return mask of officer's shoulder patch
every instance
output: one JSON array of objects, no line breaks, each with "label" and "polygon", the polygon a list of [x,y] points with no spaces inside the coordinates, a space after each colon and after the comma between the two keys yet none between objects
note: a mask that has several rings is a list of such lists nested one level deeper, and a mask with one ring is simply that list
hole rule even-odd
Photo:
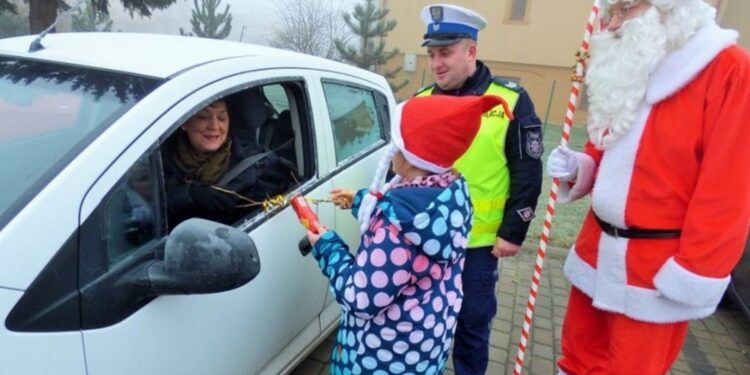
[{"label": "officer's shoulder patch", "polygon": [[519,92],[523,91],[523,90],[522,86],[517,83],[513,81],[493,76],[493,77],[492,81],[497,84],[514,91]]},{"label": "officer's shoulder patch", "polygon": [[540,127],[528,127],[524,129],[525,131],[525,151],[528,156],[534,159],[540,159],[544,151],[544,148],[542,138],[542,133]]},{"label": "officer's shoulder patch", "polygon": [[434,84],[432,84],[422,87],[415,92],[414,92],[412,96],[417,96],[434,87]]},{"label": "officer's shoulder patch", "polygon": [[517,210],[517,213],[521,218],[524,222],[528,222],[532,220],[535,216],[534,210],[530,207],[524,207],[524,208]]}]

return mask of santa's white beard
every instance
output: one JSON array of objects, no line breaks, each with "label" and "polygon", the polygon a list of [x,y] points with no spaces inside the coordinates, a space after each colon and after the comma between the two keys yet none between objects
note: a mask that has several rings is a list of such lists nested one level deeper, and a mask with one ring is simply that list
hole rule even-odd
[{"label": "santa's white beard", "polygon": [[589,102],[589,118],[587,127],[590,139],[597,148],[603,150],[609,148],[629,130],[636,118],[639,108],[642,104],[648,87],[650,75],[667,54],[668,44],[666,28],[661,24],[659,11],[652,7],[639,17],[628,21],[615,32],[600,32],[592,37],[592,57],[586,80]]}]

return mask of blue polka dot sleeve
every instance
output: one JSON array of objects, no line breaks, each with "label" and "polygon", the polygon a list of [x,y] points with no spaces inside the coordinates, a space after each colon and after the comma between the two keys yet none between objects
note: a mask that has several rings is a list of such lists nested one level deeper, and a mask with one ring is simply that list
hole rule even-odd
[{"label": "blue polka dot sleeve", "polygon": [[389,307],[412,278],[410,261],[413,256],[413,247],[399,238],[396,226],[378,209],[370,224],[370,228],[362,237],[356,258],[349,253],[348,247],[334,231],[325,232],[315,245],[312,253],[327,278],[338,302],[345,310],[363,319],[370,319]]},{"label": "blue polka dot sleeve", "polygon": [[361,205],[364,195],[368,193],[368,189],[359,189],[361,190],[357,191],[353,199],[352,203],[351,212],[355,219],[358,218],[358,212],[361,206]]}]

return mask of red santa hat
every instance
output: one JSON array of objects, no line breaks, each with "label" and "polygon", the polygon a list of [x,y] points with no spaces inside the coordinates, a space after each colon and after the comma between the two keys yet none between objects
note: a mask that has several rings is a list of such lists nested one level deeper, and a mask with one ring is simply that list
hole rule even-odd
[{"label": "red santa hat", "polygon": [[391,117],[391,135],[392,143],[381,160],[369,189],[370,193],[365,196],[360,206],[358,217],[361,233],[365,232],[369,225],[371,215],[379,198],[389,190],[391,185],[399,181],[402,176],[396,176],[388,183],[382,184],[393,157],[400,151],[408,162],[418,168],[435,173],[443,173],[449,170],[470,146],[479,130],[483,113],[497,107],[511,120],[513,115],[505,101],[501,98],[493,95],[460,97],[439,95],[412,98],[398,106]]},{"label": "red santa hat", "polygon": [[499,106],[512,119],[507,103],[500,97],[492,95],[459,97],[439,95],[412,98],[399,106],[393,119],[391,129],[392,141],[411,165],[435,173],[442,173],[448,171],[458,159],[466,152],[480,128],[483,113]]}]

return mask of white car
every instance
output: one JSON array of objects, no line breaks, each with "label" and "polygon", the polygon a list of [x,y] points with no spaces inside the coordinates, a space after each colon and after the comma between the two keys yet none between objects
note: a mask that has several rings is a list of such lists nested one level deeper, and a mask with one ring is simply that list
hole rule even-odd
[{"label": "white car", "polygon": [[[232,97],[230,129],[243,129],[268,148],[286,154],[296,165],[298,182],[284,194],[324,199],[332,187],[367,187],[387,142],[389,112],[396,102],[383,76],[327,60],[254,45],[185,37],[115,33],[74,34],[50,34],[36,44],[31,36],[0,40],[0,320],[0,374],[140,374],[274,374],[287,372],[335,328],[341,311],[329,291],[328,282],[311,256],[302,256],[297,246],[305,233],[290,205],[284,204],[250,214],[226,230],[249,261],[239,267],[199,262],[191,266],[212,267],[207,273],[184,274],[168,257],[190,259],[190,253],[175,254],[174,233],[167,233],[160,146],[191,115],[219,98]],[[357,224],[351,214],[322,203],[315,206],[321,222],[338,231],[355,248],[358,241]],[[133,215],[149,216],[148,229],[134,235],[127,221]],[[146,204],[145,214],[124,203],[136,192]],[[207,226],[193,223],[183,238]]]}]

